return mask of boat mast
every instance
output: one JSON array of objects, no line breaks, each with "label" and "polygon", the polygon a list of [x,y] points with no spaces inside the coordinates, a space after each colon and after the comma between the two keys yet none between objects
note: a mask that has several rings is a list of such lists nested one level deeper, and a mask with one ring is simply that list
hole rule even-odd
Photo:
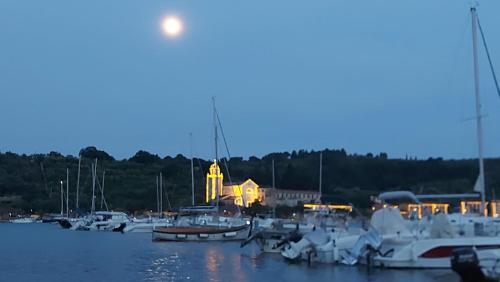
[{"label": "boat mast", "polygon": [[64,193],[63,188],[63,180],[61,180],[60,183],[61,187],[60,191],[61,197],[61,210],[60,215],[63,216],[64,212],[64,198],[63,191]]},{"label": "boat mast", "polygon": [[272,159],[272,185],[273,203],[273,218],[277,217],[276,216],[276,196],[275,179],[275,166],[274,159]]},{"label": "boat mast", "polygon": [[[215,102],[215,97],[212,97],[213,107],[213,113],[214,131],[214,135],[215,143],[214,141],[215,151],[215,157],[214,162],[217,168],[218,166],[218,137],[217,118]],[[219,205],[219,199],[220,195],[219,194],[218,179],[219,171],[218,173],[217,171],[215,184],[216,200],[217,211],[218,211]]]},{"label": "boat mast", "polygon": [[195,204],[194,191],[194,167],[193,160],[194,162],[193,155],[193,148],[192,133],[189,134],[190,138],[190,155],[191,159],[190,163],[191,167],[191,184],[192,202],[192,206],[196,205]]},{"label": "boat mast", "polygon": [[69,168],[67,168],[66,173],[66,217],[69,218]]},{"label": "boat mast", "polygon": [[81,159],[81,154],[79,157],[78,168],[77,179],[76,196],[76,208],[78,211],[79,207],[79,192],[80,176]]},{"label": "boat mast", "polygon": [[322,170],[323,162],[322,164],[323,156],[322,152],[320,152],[320,156],[319,171],[319,188],[320,200],[321,202],[322,192],[322,172],[323,168]]},{"label": "boat mast", "polygon": [[102,181],[101,194],[101,203],[100,208],[102,211],[103,207],[104,202],[105,204],[104,195],[105,179],[105,168],[103,171]]},{"label": "boat mast", "polygon": [[472,25],[473,56],[474,70],[474,83],[475,97],[476,119],[477,136],[478,148],[479,170],[479,181],[481,197],[481,210],[484,214],[485,206],[485,183],[484,172],[483,149],[483,131],[482,124],[481,103],[480,96],[479,73],[479,68],[477,46],[477,13],[475,7],[471,7]]},{"label": "boat mast", "polygon": [[160,172],[159,177],[160,196],[160,215],[158,216],[162,217],[163,213],[163,185],[162,178],[163,180],[162,172]]},{"label": "boat mast", "polygon": [[93,215],[95,211],[95,189],[96,181],[97,175],[96,177],[97,167],[97,159],[96,157],[95,161],[92,166],[92,182],[93,180],[92,187],[92,195],[91,210],[91,214]]},{"label": "boat mast", "polygon": [[158,217],[160,213],[159,194],[159,179],[157,174],[156,179],[156,195],[157,197],[156,201],[157,203],[157,207]]}]

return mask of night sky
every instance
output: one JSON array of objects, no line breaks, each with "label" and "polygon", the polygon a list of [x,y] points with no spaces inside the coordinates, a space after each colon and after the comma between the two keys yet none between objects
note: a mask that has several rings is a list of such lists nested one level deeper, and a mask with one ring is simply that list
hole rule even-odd
[{"label": "night sky", "polygon": [[[195,154],[208,159],[213,155],[211,96],[215,97],[232,156],[261,156],[271,152],[303,149],[344,148],[350,153],[387,152],[390,157],[428,157],[465,158],[477,156],[473,83],[470,8],[471,1],[453,0],[430,0],[408,1],[394,0],[236,1],[138,0],[90,1],[4,1],[0,2],[0,152],[45,153],[52,151],[75,155],[83,147],[94,145],[117,158],[128,158],[141,149],[164,156],[189,153],[189,132],[193,133]],[[481,92],[484,113],[485,151],[486,156],[500,156],[500,99],[496,93],[484,50],[480,44]],[[500,1],[490,0],[480,2],[478,13],[487,38],[493,61],[500,74]],[[161,28],[162,19],[173,14],[183,21],[184,31],[175,38],[167,38]]]}]

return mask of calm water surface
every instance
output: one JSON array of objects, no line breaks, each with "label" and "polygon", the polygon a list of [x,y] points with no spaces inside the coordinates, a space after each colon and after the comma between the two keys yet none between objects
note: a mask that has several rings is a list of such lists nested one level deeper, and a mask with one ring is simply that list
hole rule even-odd
[{"label": "calm water surface", "polygon": [[352,267],[325,265],[289,264],[279,255],[260,254],[255,246],[239,249],[239,243],[230,242],[220,243],[152,243],[150,234],[128,234],[97,232],[78,232],[60,229],[58,225],[44,224],[0,224],[0,281],[215,281],[258,282],[301,281],[402,281],[406,282],[429,281],[459,281],[458,276],[447,270],[430,271],[392,270],[372,270],[368,272],[365,267]]}]

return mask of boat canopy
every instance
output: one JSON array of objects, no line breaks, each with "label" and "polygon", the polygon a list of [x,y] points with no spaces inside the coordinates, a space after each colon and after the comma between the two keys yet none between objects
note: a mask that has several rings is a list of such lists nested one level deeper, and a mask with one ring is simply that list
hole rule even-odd
[{"label": "boat canopy", "polygon": [[373,213],[370,223],[373,228],[381,235],[392,234],[411,235],[411,233],[406,226],[403,218],[400,213],[400,210],[396,208],[383,208]]},{"label": "boat canopy", "polygon": [[194,214],[199,213],[203,214],[206,213],[217,213],[218,211],[218,210],[217,206],[192,206],[190,207],[183,207],[178,210],[182,213],[192,213]]},{"label": "boat canopy", "polygon": [[412,192],[408,191],[392,191],[390,192],[385,192],[381,193],[378,197],[379,200],[383,201],[400,200],[407,199],[415,203],[420,204],[419,200]]}]

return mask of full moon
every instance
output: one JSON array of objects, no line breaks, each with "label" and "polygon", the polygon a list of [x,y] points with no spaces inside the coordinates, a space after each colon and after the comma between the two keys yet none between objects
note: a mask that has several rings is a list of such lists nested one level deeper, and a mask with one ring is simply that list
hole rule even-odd
[{"label": "full moon", "polygon": [[183,28],[182,23],[177,17],[167,17],[162,21],[162,26],[163,30],[167,36],[171,37],[175,37],[181,33]]}]

